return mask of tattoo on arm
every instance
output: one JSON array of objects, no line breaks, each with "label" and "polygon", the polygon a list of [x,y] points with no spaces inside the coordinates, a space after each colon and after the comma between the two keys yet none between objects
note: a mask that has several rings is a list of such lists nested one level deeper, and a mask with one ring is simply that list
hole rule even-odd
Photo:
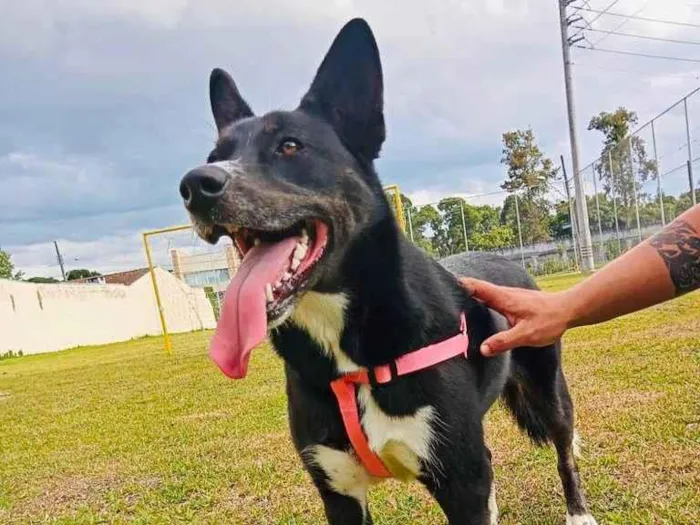
[{"label": "tattoo on arm", "polygon": [[650,245],[655,248],[668,268],[670,277],[675,287],[676,295],[679,296],[700,288],[700,234],[686,221],[681,220],[673,223],[650,239]]}]

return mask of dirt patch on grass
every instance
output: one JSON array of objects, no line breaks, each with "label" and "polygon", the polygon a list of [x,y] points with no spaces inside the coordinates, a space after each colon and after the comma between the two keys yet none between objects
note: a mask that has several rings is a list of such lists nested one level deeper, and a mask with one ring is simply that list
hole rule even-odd
[{"label": "dirt patch on grass", "polygon": [[[106,512],[107,494],[111,491],[118,491],[128,485],[134,485],[144,489],[155,488],[161,484],[161,480],[153,477],[140,479],[124,479],[114,472],[98,476],[72,476],[52,479],[45,484],[38,496],[24,500],[17,500],[10,515],[15,518],[44,516],[51,518],[73,514],[81,508],[88,507],[94,512],[101,513]],[[125,499],[127,506],[134,505],[140,496],[136,494],[126,494]]]},{"label": "dirt patch on grass", "polygon": [[182,415],[177,417],[176,420],[183,421],[198,421],[216,419],[221,419],[231,417],[232,414],[224,411],[212,411],[210,412],[194,413]]},{"label": "dirt patch on grass", "polygon": [[579,413],[584,407],[599,413],[603,412],[607,413],[614,412],[628,411],[634,409],[642,405],[653,403],[666,396],[666,392],[650,391],[628,390],[619,390],[615,391],[600,392],[591,397],[585,402],[579,402],[577,406]]},{"label": "dirt patch on grass", "polygon": [[53,517],[73,512],[84,505],[93,506],[98,505],[104,494],[120,485],[120,481],[116,474],[110,474],[97,477],[73,476],[54,479],[45,484],[40,494],[24,504],[20,503],[13,509],[21,516],[42,516]]}]

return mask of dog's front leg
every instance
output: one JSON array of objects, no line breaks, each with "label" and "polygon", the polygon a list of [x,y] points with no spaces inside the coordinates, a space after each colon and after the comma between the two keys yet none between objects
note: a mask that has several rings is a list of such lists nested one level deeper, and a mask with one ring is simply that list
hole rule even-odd
[{"label": "dog's front leg", "polygon": [[367,505],[367,491],[369,483],[369,476],[365,470],[358,462],[354,455],[348,451],[343,451],[321,445],[314,445],[304,449],[302,456],[305,466],[309,472],[323,500],[326,514],[329,524],[334,525],[369,525],[373,524]]},{"label": "dog's front leg", "polygon": [[428,475],[422,476],[421,480],[435,498],[445,514],[450,525],[496,525],[498,517],[492,482],[493,477],[489,452],[486,448],[452,443],[450,454],[441,457],[441,467],[428,469]]}]

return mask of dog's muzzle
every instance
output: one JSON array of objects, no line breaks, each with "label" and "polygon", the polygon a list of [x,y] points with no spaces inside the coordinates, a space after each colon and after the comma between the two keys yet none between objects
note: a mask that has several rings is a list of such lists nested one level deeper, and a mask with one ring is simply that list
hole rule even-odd
[{"label": "dog's muzzle", "polygon": [[229,172],[216,165],[208,164],[193,169],[184,176],[181,182],[179,191],[184,201],[184,205],[189,212],[198,216],[208,216],[210,212],[224,193],[227,185],[231,178]]}]

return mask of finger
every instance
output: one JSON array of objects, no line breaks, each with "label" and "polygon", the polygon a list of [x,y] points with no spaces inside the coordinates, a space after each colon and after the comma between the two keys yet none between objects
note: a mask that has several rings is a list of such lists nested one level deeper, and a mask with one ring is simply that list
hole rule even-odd
[{"label": "finger", "polygon": [[491,306],[497,309],[504,306],[507,296],[503,288],[488,282],[472,278],[464,278],[460,280],[463,287],[464,287],[469,291],[471,296],[485,303],[486,305]]},{"label": "finger", "polygon": [[527,344],[527,332],[522,323],[516,325],[509,330],[495,334],[484,341],[480,348],[482,355],[487,356],[492,356]]}]

